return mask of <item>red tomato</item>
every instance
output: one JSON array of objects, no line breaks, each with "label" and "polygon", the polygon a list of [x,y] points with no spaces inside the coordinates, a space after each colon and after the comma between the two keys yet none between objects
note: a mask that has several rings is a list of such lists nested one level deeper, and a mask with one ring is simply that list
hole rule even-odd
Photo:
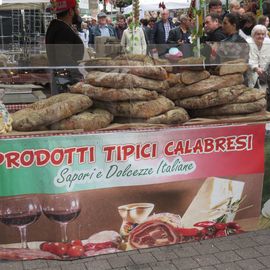
[{"label": "red tomato", "polygon": [[83,246],[82,241],[80,240],[73,240],[70,242],[71,246]]},{"label": "red tomato", "polygon": [[42,251],[46,251],[49,252],[54,253],[54,248],[55,248],[53,243],[51,242],[44,242],[40,244],[40,248]]},{"label": "red tomato", "polygon": [[53,243],[54,247],[54,251],[53,253],[59,256],[62,256],[66,254],[67,252],[67,245],[65,243],[59,242],[55,242],[57,243]]},{"label": "red tomato", "polygon": [[71,257],[80,257],[84,255],[84,249],[83,247],[78,245],[79,246],[74,246],[76,245],[69,247],[69,249],[67,251],[67,255],[69,255]]}]

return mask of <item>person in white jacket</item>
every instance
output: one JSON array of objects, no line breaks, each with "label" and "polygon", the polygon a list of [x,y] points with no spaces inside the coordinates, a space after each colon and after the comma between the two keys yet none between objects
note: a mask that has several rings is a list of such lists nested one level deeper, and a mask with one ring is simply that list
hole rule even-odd
[{"label": "person in white jacket", "polygon": [[265,79],[268,74],[266,74],[266,68],[267,70],[269,63],[270,65],[270,43],[269,39],[266,39],[267,31],[268,33],[267,28],[263,25],[256,25],[252,30],[251,34],[252,40],[253,41],[249,43],[250,48],[249,57],[249,66],[250,64],[251,73],[249,77],[249,87],[254,87],[261,88],[260,78]]},{"label": "person in white jacket", "polygon": [[142,28],[138,26],[135,27],[132,16],[131,18],[130,16],[127,21],[128,25],[128,28],[124,30],[121,41],[121,44],[124,48],[126,53],[131,54],[139,54],[146,55],[147,53],[147,46],[144,33]]}]

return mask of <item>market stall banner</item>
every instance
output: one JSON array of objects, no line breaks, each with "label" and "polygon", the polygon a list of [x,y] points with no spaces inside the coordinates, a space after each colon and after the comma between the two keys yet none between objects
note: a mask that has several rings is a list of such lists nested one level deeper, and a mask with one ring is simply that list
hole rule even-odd
[{"label": "market stall banner", "polygon": [[264,206],[261,210],[263,187],[269,185],[267,177],[264,181],[264,158],[265,124],[242,125],[189,127],[161,129],[157,130],[96,133],[87,133],[74,135],[10,138],[0,139],[0,228],[1,232],[0,245],[0,259],[22,260],[39,259],[55,259],[59,260],[83,258],[88,256],[201,240],[217,237],[227,236],[270,226],[269,191],[264,190],[263,199]]},{"label": "market stall banner", "polygon": [[92,189],[151,184],[193,179],[215,175],[228,175],[256,173],[263,172],[264,168],[263,144],[264,132],[264,125],[244,125],[242,126],[231,126],[204,128],[169,129],[160,131],[103,133],[93,134],[26,138],[1,140],[0,151],[0,172],[1,178],[6,180],[0,183],[0,196],[7,196],[34,193],[59,193]]}]

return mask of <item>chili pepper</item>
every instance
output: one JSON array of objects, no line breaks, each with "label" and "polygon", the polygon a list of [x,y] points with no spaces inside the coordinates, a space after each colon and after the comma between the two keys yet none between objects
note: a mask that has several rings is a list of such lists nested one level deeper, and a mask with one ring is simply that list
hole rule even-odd
[{"label": "chili pepper", "polygon": [[225,223],[217,223],[214,225],[217,230],[225,230],[227,228],[227,224]]},{"label": "chili pepper", "polygon": [[198,235],[199,231],[197,228],[177,228],[177,232],[181,235],[185,237],[194,237]]},{"label": "chili pepper", "polygon": [[211,221],[201,221],[203,222],[198,222],[193,225],[193,226],[197,227],[201,227],[205,228],[210,227],[215,225],[215,222]]}]

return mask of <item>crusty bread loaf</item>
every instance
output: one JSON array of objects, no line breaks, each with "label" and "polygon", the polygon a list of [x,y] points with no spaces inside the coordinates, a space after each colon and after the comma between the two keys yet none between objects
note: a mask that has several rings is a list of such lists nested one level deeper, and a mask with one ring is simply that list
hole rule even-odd
[{"label": "crusty bread loaf", "polygon": [[152,91],[141,88],[127,88],[119,89],[111,88],[99,87],[88,84],[82,82],[78,82],[78,83],[70,87],[70,91],[73,93],[80,93],[86,95],[95,100],[108,101],[114,101],[137,100],[150,100],[155,99],[159,96],[158,95],[156,91]]},{"label": "crusty bread loaf", "polygon": [[168,72],[173,72],[173,66],[169,60],[167,59],[158,58],[154,58],[153,60],[155,65],[157,66],[161,66]]},{"label": "crusty bread loaf", "polygon": [[263,98],[254,102],[244,103],[240,103],[228,104],[217,106],[211,108],[195,110],[192,111],[192,116],[199,117],[221,115],[219,116],[226,115],[246,114],[258,112],[266,108],[266,99]]},{"label": "crusty bread loaf", "polygon": [[54,123],[71,116],[84,110],[88,108],[93,104],[90,98],[84,95],[67,93],[56,95],[44,100],[35,103],[26,108],[16,112],[12,115],[13,121],[12,125],[14,130],[21,131],[28,131],[39,130],[39,126],[47,126]]},{"label": "crusty bread loaf", "polygon": [[132,74],[123,73],[119,73],[113,72],[109,73],[97,71],[95,72],[89,72],[85,79],[85,82],[95,86],[106,87],[113,87],[117,89],[124,88],[142,88],[150,90],[154,90],[158,92],[161,92],[169,88],[169,85],[167,81],[158,81],[150,79],[142,78]]},{"label": "crusty bread loaf", "polygon": [[152,57],[143,55],[141,54],[121,54],[123,55],[119,55],[113,59],[116,60],[123,60],[138,61],[149,64],[154,64],[153,60],[155,60]]},{"label": "crusty bread loaf", "polygon": [[92,131],[107,127],[112,121],[113,119],[113,115],[109,112],[105,110],[101,109],[96,109],[92,110],[86,111],[62,120],[58,122],[51,125],[49,129],[56,130],[67,130],[82,129],[86,131]]},{"label": "crusty bread loaf", "polygon": [[224,75],[238,73],[243,73],[247,71],[248,69],[248,65],[245,61],[244,59],[238,59],[236,60],[228,61],[223,63],[217,67],[215,72],[216,74],[221,76]]},{"label": "crusty bread loaf", "polygon": [[247,87],[244,85],[239,85],[235,86],[224,88],[208,93],[204,94],[200,96],[196,96],[178,100],[175,101],[175,104],[181,107],[188,109],[201,109],[229,103],[235,103],[235,99],[245,91],[243,90]]},{"label": "crusty bread loaf", "polygon": [[186,58],[182,58],[177,61],[177,65],[182,69],[187,70],[204,70],[205,68],[205,58],[203,57],[188,57]]},{"label": "crusty bread loaf", "polygon": [[168,73],[168,75],[167,82],[168,82],[170,87],[172,87],[178,84],[179,83],[181,83],[181,74],[179,73],[176,74],[172,73]]},{"label": "crusty bread loaf", "polygon": [[171,88],[166,91],[166,96],[171,99],[173,100],[202,95],[213,91],[218,89],[232,86],[240,84],[242,84],[244,80],[242,74],[231,74],[233,75],[217,76],[211,76],[207,79],[201,81],[187,86],[182,85],[184,84],[179,84]]},{"label": "crusty bread loaf", "polygon": [[118,72],[124,72],[136,75],[141,77],[148,78],[161,81],[166,79],[167,77],[167,73],[165,69],[159,66],[155,66],[154,64],[145,63],[140,61],[135,61],[127,59],[114,60],[104,59],[92,59],[85,63],[86,66],[91,66],[91,70],[89,68],[85,68],[89,71],[96,69],[95,70],[111,72],[112,70]]},{"label": "crusty bread loaf", "polygon": [[166,112],[166,113],[147,119],[146,123],[157,124],[180,124],[185,122],[189,120],[189,116],[186,110],[182,108],[177,107],[173,109]]},{"label": "crusty bread loaf", "polygon": [[188,71],[183,71],[181,74],[181,82],[187,85],[189,85],[206,79],[210,77],[210,73],[209,72],[205,70],[201,71],[190,71],[186,70]]},{"label": "crusty bread loaf", "polygon": [[174,103],[170,100],[163,96],[159,96],[157,99],[149,101],[142,101],[120,102],[109,102],[111,103],[105,102],[95,101],[95,106],[105,109],[109,111],[115,116],[127,117],[134,118],[149,118],[163,113],[166,112],[171,109],[174,108]]},{"label": "crusty bread loaf", "polygon": [[266,97],[266,91],[261,89],[250,88],[246,88],[245,91],[234,100],[233,103],[244,103],[253,102],[261,99]]}]

